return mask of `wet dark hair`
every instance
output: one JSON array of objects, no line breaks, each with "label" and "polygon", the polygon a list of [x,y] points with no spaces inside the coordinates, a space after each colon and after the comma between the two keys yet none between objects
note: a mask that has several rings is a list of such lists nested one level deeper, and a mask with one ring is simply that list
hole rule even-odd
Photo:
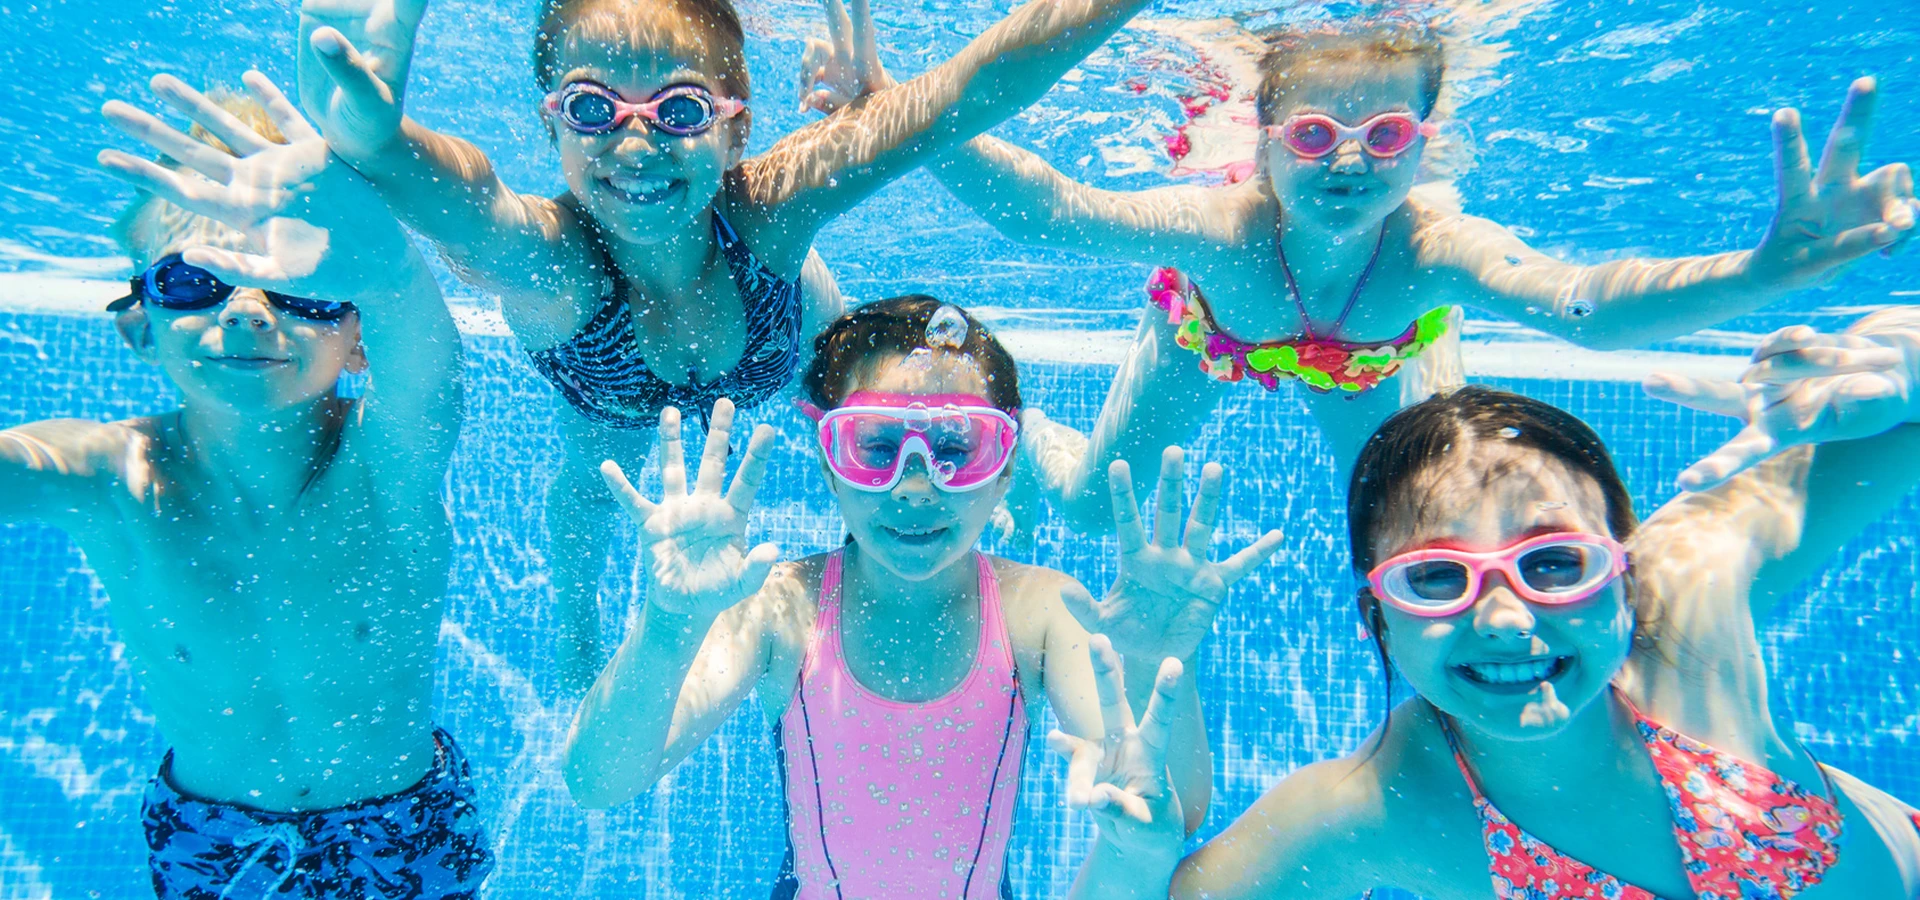
[{"label": "wet dark hair", "polygon": [[[935,312],[946,303],[926,294],[908,294],[864,304],[838,318],[814,339],[815,356],[801,380],[810,402],[824,410],[841,405],[864,366],[881,357],[905,356],[925,347],[927,326]],[[960,348],[942,348],[937,352],[958,353],[972,358],[987,384],[987,399],[999,409],[1015,415],[1022,406],[1016,362],[990,331],[963,309],[955,307],[967,321],[968,333]]]},{"label": "wet dark hair", "polygon": [[1417,476],[1452,455],[1455,445],[1495,441],[1540,453],[1595,481],[1605,498],[1607,524],[1612,537],[1625,543],[1638,524],[1629,492],[1600,437],[1577,417],[1552,405],[1525,396],[1476,385],[1431,397],[1397,412],[1371,436],[1359,454],[1349,485],[1348,508],[1351,565],[1362,583],[1358,596],[1359,610],[1370,633],[1391,694],[1393,670],[1384,639],[1385,625],[1379,602],[1363,579],[1378,562],[1375,543],[1381,523],[1418,507],[1423,501],[1416,488]]},{"label": "wet dark hair", "polygon": [[1262,127],[1279,123],[1278,102],[1288,88],[1322,64],[1357,64],[1377,67],[1406,61],[1417,65],[1422,79],[1421,107],[1417,112],[1422,119],[1429,117],[1438,102],[1445,69],[1444,43],[1432,26],[1407,16],[1384,16],[1378,18],[1309,30],[1284,30],[1263,35],[1269,47],[1259,63],[1261,78],[1255,96],[1258,121]]},{"label": "wet dark hair", "polygon": [[726,95],[745,102],[750,99],[750,85],[744,53],[744,33],[739,16],[730,0],[543,0],[533,43],[533,69],[541,93],[553,90],[561,74],[558,50],[568,30],[587,17],[608,17],[607,27],[617,30],[630,30],[643,19],[665,27],[674,39],[712,54],[722,69],[716,74]]}]

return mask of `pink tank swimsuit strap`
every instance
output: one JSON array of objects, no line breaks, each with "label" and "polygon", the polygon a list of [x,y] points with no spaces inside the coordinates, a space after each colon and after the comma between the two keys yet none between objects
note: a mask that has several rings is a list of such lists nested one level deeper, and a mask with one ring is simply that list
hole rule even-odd
[{"label": "pink tank swimsuit strap", "polygon": [[1025,752],[1027,718],[991,561],[978,553],[980,633],[970,667],[957,686],[939,698],[924,702],[894,701],[863,687],[847,667],[841,642],[842,553],[829,556],[822,577],[818,613],[798,685],[779,728],[788,811],[789,862],[774,896],[802,900],[917,896],[986,898],[999,896]]}]

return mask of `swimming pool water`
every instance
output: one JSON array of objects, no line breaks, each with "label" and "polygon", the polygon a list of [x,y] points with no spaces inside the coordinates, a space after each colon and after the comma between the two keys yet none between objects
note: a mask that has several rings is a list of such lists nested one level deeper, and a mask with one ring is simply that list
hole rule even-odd
[{"label": "swimming pool water", "polygon": [[[1470,210],[1528,230],[1537,246],[1578,259],[1749,246],[1764,228],[1772,197],[1764,112],[1784,103],[1805,103],[1811,130],[1823,130],[1851,76],[1876,71],[1886,87],[1874,159],[1920,147],[1920,12],[1896,4],[1468,3],[1500,24],[1511,54],[1459,114],[1474,130],[1477,166],[1459,184]],[[654,792],[613,813],[582,813],[568,799],[555,767],[571,705],[555,684],[542,498],[559,454],[552,395],[481,305],[465,314],[469,417],[447,486],[457,539],[440,669],[440,718],[469,751],[500,861],[487,896],[764,897],[783,850],[780,796],[767,728],[752,703]],[[122,349],[98,310],[119,274],[103,227],[125,195],[89,164],[108,137],[92,111],[107,97],[146,99],[139,84],[154,71],[231,84],[249,63],[289,81],[293,13],[289,3],[137,4],[109,0],[4,5],[6,80],[0,98],[0,425],[57,416],[109,419],[162,409],[172,402],[165,381]],[[1234,591],[1199,667],[1217,766],[1210,835],[1289,770],[1354,748],[1386,709],[1379,671],[1354,625],[1341,508],[1327,481],[1328,459],[1295,397],[1239,390],[1191,448],[1232,472],[1221,544],[1244,543],[1269,526],[1286,531],[1286,550]],[[103,598],[64,534],[35,524],[0,528],[0,628],[13,652],[0,655],[0,898],[140,897],[146,886],[138,797],[163,748],[106,618]],[[921,289],[988,312],[1021,342],[1028,401],[1078,428],[1090,426],[1111,374],[1109,330],[1130,328],[1144,271],[1002,242],[923,176],[913,176],[834,225],[818,246],[856,299]],[[1816,754],[1909,802],[1920,801],[1920,618],[1914,583],[1920,510],[1911,499],[1840,553],[1762,628],[1774,697]],[[525,61],[533,4],[449,2],[431,8],[412,101],[423,120],[478,140],[516,185],[557,187],[556,169],[534,118]],[[1040,150],[1071,174],[1122,188],[1160,182],[1155,173],[1111,174],[1154,152],[1177,117],[1178,74],[1142,62],[1182,50],[1137,30],[1002,133]],[[1470,331],[1470,371],[1566,407],[1594,425],[1617,453],[1643,515],[1672,494],[1672,476],[1732,432],[1730,423],[1650,401],[1626,381],[1525,370],[1554,355],[1490,323]],[[1033,740],[1011,864],[1018,896],[1062,895],[1092,831],[1059,803],[1060,766]],[[1832,284],[1661,351],[1716,355],[1791,320],[1836,325],[1863,308],[1920,297],[1920,270],[1911,257],[1862,267]],[[838,544],[840,528],[790,410],[755,414],[785,431],[755,528],[792,555]],[[818,16],[808,3],[747,1],[759,148],[801,121],[785,105],[799,43]],[[945,56],[1009,7],[1009,2],[878,4],[888,62],[910,74]],[[1098,587],[1111,578],[1110,547],[1043,524],[1032,549],[996,546],[999,553],[1061,568]],[[631,555],[608,576],[608,638],[618,639]],[[1150,16],[1209,16],[1235,10],[1216,2],[1157,5]],[[1129,76],[1155,83],[1143,97],[1116,88]]]}]

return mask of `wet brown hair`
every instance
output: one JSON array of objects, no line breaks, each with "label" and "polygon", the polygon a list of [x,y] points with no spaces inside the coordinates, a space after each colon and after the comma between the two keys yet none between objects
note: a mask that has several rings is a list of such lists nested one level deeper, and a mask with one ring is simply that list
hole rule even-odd
[{"label": "wet brown hair", "polygon": [[750,99],[750,85],[744,51],[744,33],[739,16],[730,0],[544,0],[533,42],[533,70],[541,92],[553,91],[562,73],[558,55],[570,30],[584,25],[592,30],[585,36],[612,41],[649,30],[665,35],[676,50],[694,53],[716,61],[719,71],[713,72],[724,95],[743,101]]},{"label": "wet brown hair", "polygon": [[1279,123],[1279,101],[1298,79],[1316,74],[1321,68],[1342,65],[1387,66],[1406,62],[1418,66],[1423,86],[1419,114],[1423,119],[1431,115],[1438,101],[1445,68],[1444,45],[1438,33],[1429,25],[1403,17],[1382,17],[1357,24],[1347,23],[1338,28],[1281,31],[1265,35],[1268,47],[1258,67],[1262,75],[1255,98],[1259,124],[1263,127]]},{"label": "wet brown hair", "polygon": [[[925,338],[929,321],[940,307],[947,304],[927,294],[908,294],[864,304],[834,320],[814,341],[815,356],[801,380],[809,400],[823,411],[840,405],[849,393],[856,375],[877,358],[907,355],[928,345]],[[987,383],[987,399],[1000,410],[1016,415],[1022,406],[1016,362],[992,333],[963,309],[955,306],[966,320],[969,332],[961,347],[939,350],[971,357]]]}]

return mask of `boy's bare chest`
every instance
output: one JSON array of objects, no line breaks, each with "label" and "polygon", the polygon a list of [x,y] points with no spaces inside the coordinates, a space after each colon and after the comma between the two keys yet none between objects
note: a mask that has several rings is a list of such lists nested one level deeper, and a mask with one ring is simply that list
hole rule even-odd
[{"label": "boy's bare chest", "polygon": [[158,677],[175,670],[217,683],[230,674],[274,681],[277,669],[304,680],[326,682],[351,672],[365,672],[384,655],[432,646],[440,613],[450,541],[444,521],[427,515],[402,525],[367,499],[335,495],[283,516],[238,516],[221,510],[166,504],[125,517],[115,533],[86,541],[89,559],[108,591],[117,629],[144,669]]}]

